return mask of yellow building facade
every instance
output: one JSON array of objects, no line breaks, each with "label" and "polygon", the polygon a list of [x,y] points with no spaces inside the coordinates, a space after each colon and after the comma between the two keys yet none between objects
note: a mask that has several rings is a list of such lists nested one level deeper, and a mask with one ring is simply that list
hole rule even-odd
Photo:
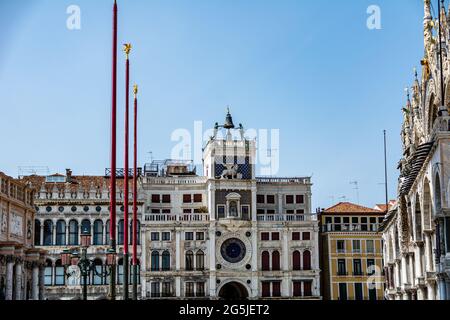
[{"label": "yellow building facade", "polygon": [[350,203],[340,203],[320,213],[321,233],[320,242],[323,296],[325,300],[384,300],[383,249],[382,238],[378,228],[383,219],[385,213],[381,211],[364,207]]}]

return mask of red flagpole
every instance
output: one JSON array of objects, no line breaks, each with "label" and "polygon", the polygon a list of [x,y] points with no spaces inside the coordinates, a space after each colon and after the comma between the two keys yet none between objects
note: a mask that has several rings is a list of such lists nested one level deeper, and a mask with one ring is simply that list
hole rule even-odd
[{"label": "red flagpole", "polygon": [[128,266],[129,266],[129,208],[129,89],[130,69],[129,54],[131,50],[131,44],[124,44],[124,51],[126,54],[126,89],[125,97],[126,95],[125,112],[125,142],[124,179],[124,280],[123,285],[124,289],[123,296],[124,300],[128,300],[129,270]]},{"label": "red flagpole", "polygon": [[[111,170],[110,193],[110,241],[111,249],[115,254],[116,250],[116,177],[116,127],[117,123],[116,119],[117,105],[117,31],[118,27],[117,22],[118,9],[116,0],[115,0],[113,10],[113,32],[112,65],[112,101],[111,124]],[[110,283],[110,295],[111,300],[115,300],[116,296],[115,277],[115,266],[111,266]]]},{"label": "red flagpole", "polygon": [[133,231],[132,238],[133,254],[132,258],[133,270],[133,299],[137,301],[137,274],[138,270],[137,251],[137,113],[138,103],[137,98],[138,90],[138,86],[134,84],[134,153],[134,160],[133,183]]}]

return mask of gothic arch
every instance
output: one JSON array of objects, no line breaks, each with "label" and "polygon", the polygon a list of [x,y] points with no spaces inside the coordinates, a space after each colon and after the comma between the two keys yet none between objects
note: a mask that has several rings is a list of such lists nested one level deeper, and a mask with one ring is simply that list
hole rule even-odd
[{"label": "gothic arch", "polygon": [[436,101],[435,97],[436,97],[435,91],[436,92],[435,88],[434,81],[431,79],[427,87],[424,111],[425,114],[423,115],[425,129],[427,133],[430,133],[432,129],[433,125],[433,111],[435,110],[437,114],[437,111]]},{"label": "gothic arch", "polygon": [[414,220],[415,240],[417,241],[421,241],[422,239],[422,233],[423,229],[422,224],[422,214],[419,194],[417,193],[415,197],[414,215],[415,221]]},{"label": "gothic arch", "polygon": [[435,208],[434,212],[440,212],[440,211],[442,207],[442,199],[441,184],[439,172],[436,172],[434,182],[434,208]]},{"label": "gothic arch", "polygon": [[423,211],[422,209],[423,215],[423,223],[422,223],[424,230],[431,230],[432,228],[432,205],[430,188],[430,184],[427,178],[426,178],[423,184]]}]

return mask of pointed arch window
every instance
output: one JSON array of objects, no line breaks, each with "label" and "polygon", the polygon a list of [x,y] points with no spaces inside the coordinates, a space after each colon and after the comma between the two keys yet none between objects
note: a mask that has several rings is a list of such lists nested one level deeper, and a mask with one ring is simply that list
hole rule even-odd
[{"label": "pointed arch window", "polygon": [[157,251],[153,251],[151,255],[151,271],[159,271],[159,252]]},{"label": "pointed arch window", "polygon": [[298,271],[301,270],[301,255],[299,251],[294,251],[293,254],[293,269],[294,271]]},{"label": "pointed arch window", "polygon": [[198,250],[196,254],[196,270],[201,271],[205,270],[204,269],[205,255],[203,251],[202,250]]},{"label": "pointed arch window", "polygon": [[303,270],[311,270],[311,252],[307,250],[303,252]]},{"label": "pointed arch window", "polygon": [[169,271],[170,269],[170,254],[167,250],[162,253],[162,271]]},{"label": "pointed arch window", "polygon": [[262,252],[261,260],[262,270],[265,271],[269,271],[270,269],[270,255],[268,251],[263,251],[265,252]]},{"label": "pointed arch window", "polygon": [[194,255],[192,251],[187,251],[186,254],[185,268],[187,271],[191,271],[194,270]]},{"label": "pointed arch window", "polygon": [[272,270],[275,271],[279,271],[280,269],[280,253],[278,251],[274,251],[272,254]]}]

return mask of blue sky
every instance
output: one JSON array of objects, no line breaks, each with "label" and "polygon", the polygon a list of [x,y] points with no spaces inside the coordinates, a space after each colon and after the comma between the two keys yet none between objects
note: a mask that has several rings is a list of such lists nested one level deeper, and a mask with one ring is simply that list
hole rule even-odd
[{"label": "blue sky", "polygon": [[[405,101],[404,88],[413,82],[413,66],[418,66],[423,53],[422,27],[423,7],[421,0],[354,0],[350,1],[304,0],[119,0],[119,43],[130,42],[134,45],[132,56],[132,81],[140,84],[140,164],[150,161],[149,150],[156,159],[168,158],[175,144],[170,138],[174,129],[183,128],[193,131],[194,121],[203,121],[205,127],[224,120],[226,106],[230,105],[235,122],[251,128],[280,129],[280,169],[277,176],[296,176],[313,175],[313,207],[327,207],[343,196],[356,202],[356,193],[349,181],[359,181],[360,203],[369,206],[384,202],[383,129],[388,130],[389,191],[391,199],[396,196],[397,163],[401,156],[400,135],[401,109]],[[2,152],[0,170],[16,177],[19,166],[48,166],[52,173],[71,167],[75,174],[102,174],[109,164],[110,70],[111,26],[112,0],[24,0],[18,1],[0,0],[0,36],[2,43],[0,54],[0,144]],[[382,30],[370,30],[366,28],[367,8],[371,3],[381,7]],[[73,3],[81,8],[81,30],[68,30],[66,8]],[[119,54],[119,110],[123,111],[123,55]],[[122,117],[120,113],[118,163],[122,165]]]}]

